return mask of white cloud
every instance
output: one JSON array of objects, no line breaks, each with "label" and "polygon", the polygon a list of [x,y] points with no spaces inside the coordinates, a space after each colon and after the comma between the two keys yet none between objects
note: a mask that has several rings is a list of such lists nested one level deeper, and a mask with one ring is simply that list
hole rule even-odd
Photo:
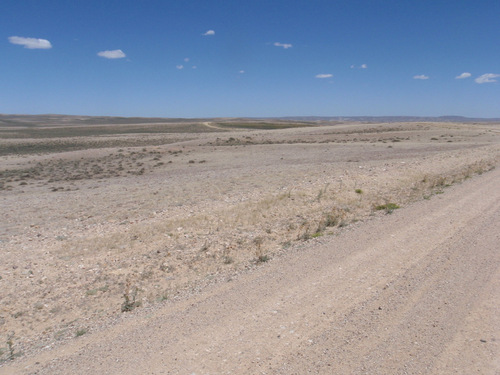
[{"label": "white cloud", "polygon": [[208,36],[215,35],[215,31],[213,30],[209,30],[207,31],[203,34],[201,35]]},{"label": "white cloud", "polygon": [[353,69],[355,68],[355,65],[350,65],[350,68]]},{"label": "white cloud", "polygon": [[197,66],[195,65],[191,67],[193,68],[191,69],[197,69]]},{"label": "white cloud", "polygon": [[244,74],[246,72],[244,70],[240,70],[239,72],[240,74]]},{"label": "white cloud", "polygon": [[119,49],[117,50],[109,50],[101,51],[97,53],[98,56],[103,57],[109,59],[117,59],[126,57],[125,53],[121,50]]},{"label": "white cloud", "polygon": [[189,62],[190,59],[186,57],[187,58],[184,58],[185,63],[186,62]]},{"label": "white cloud", "polygon": [[471,77],[471,73],[465,72],[455,77],[455,79],[463,79]]},{"label": "white cloud", "polygon": [[283,43],[277,42],[276,42],[272,45],[279,47],[283,47],[281,48],[287,49],[292,47],[292,44]]},{"label": "white cloud", "polygon": [[424,74],[420,75],[416,75],[413,77],[414,79],[425,80],[429,79],[429,76],[423,75]]},{"label": "white cloud", "polygon": [[25,47],[23,48],[32,49],[48,49],[52,48],[51,42],[45,39],[29,38],[16,36],[12,36],[8,38],[8,39],[10,43],[18,45],[22,45]]},{"label": "white cloud", "polygon": [[498,81],[494,78],[499,78],[500,76],[500,74],[487,73],[489,74],[484,74],[479,77],[475,79],[475,82],[479,84],[496,82]]},{"label": "white cloud", "polygon": [[176,65],[176,68],[180,70],[184,68],[184,66],[182,65]]},{"label": "white cloud", "polygon": [[317,78],[323,79],[328,78],[332,78],[333,76],[333,74],[318,74],[314,77]]},{"label": "white cloud", "polygon": [[361,69],[367,69],[367,64],[362,64],[361,67]]}]

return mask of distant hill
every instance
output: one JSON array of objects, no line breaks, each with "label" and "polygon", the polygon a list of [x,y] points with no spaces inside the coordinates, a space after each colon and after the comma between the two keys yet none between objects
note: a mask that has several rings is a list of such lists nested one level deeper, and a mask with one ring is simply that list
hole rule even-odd
[{"label": "distant hill", "polygon": [[14,127],[18,126],[25,127],[48,126],[57,126],[78,125],[82,126],[89,125],[121,125],[146,124],[176,122],[174,123],[185,122],[197,122],[210,119],[165,118],[127,117],[105,116],[84,116],[62,115],[53,114],[35,115],[20,115],[0,114],[0,126],[5,126]]},{"label": "distant hill", "polygon": [[183,123],[207,121],[260,121],[264,120],[320,123],[329,122],[343,123],[350,122],[367,123],[382,122],[386,123],[397,122],[457,122],[462,123],[485,122],[500,122],[500,118],[472,118],[457,116],[424,117],[412,116],[305,116],[271,117],[233,118],[171,118],[149,117],[127,117],[105,116],[81,116],[52,114],[36,115],[22,115],[0,114],[0,126],[7,127],[27,127],[50,126],[80,126],[103,125],[128,125],[139,124],[170,123]]},{"label": "distant hill", "polygon": [[386,123],[397,122],[456,122],[460,123],[483,122],[500,122],[500,118],[472,118],[460,116],[447,116],[431,117],[409,116],[294,116],[292,117],[280,117],[279,119],[294,121],[305,121],[328,122],[382,122]]}]

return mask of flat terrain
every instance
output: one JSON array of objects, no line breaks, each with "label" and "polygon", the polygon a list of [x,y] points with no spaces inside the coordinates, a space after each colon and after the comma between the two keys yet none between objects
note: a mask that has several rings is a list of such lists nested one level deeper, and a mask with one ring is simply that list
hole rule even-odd
[{"label": "flat terrain", "polygon": [[4,126],[0,128],[0,247],[0,345],[5,373],[275,373],[496,373],[498,366],[498,253],[499,177],[498,166],[500,125],[496,124],[421,123],[355,124],[247,122],[211,119],[195,122],[34,126]]}]

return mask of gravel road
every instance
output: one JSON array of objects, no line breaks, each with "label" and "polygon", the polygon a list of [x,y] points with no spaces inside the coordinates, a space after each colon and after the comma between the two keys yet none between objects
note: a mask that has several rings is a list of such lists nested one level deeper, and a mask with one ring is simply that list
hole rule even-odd
[{"label": "gravel road", "polygon": [[352,225],[337,236],[323,237],[294,250],[228,282],[214,285],[185,300],[168,302],[160,309],[144,312],[104,330],[83,336],[53,350],[47,350],[34,357],[22,358],[0,369],[0,373],[59,374],[439,374],[500,374],[500,188],[500,170],[495,170],[448,188],[445,192],[387,215],[379,215],[365,222]]}]

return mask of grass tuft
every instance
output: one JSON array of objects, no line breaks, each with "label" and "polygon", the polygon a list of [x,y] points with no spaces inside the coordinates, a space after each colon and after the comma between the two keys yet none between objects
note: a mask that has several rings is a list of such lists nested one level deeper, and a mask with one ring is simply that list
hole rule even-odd
[{"label": "grass tuft", "polygon": [[87,333],[87,329],[80,329],[76,331],[75,336],[76,337],[80,337]]},{"label": "grass tuft", "polygon": [[123,295],[124,301],[121,307],[121,312],[129,312],[133,310],[141,305],[140,301],[136,301],[137,293],[138,293],[138,289],[139,288],[135,287],[131,289],[130,286],[130,282],[127,282],[126,290],[125,291]]},{"label": "grass tuft", "polygon": [[400,208],[400,206],[394,203],[387,203],[383,205],[379,205],[375,207],[375,210],[384,210],[387,211],[385,212],[390,214],[391,213],[396,209]]}]

